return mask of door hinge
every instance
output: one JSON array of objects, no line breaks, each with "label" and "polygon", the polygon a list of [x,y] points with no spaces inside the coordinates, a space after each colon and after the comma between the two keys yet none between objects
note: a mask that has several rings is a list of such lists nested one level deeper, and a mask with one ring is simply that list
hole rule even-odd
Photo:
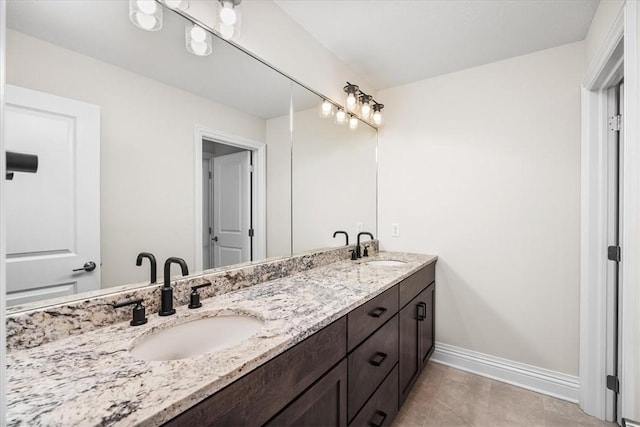
[{"label": "door hinge", "polygon": [[615,393],[619,393],[620,387],[619,381],[617,377],[618,376],[608,375],[606,378],[606,383],[607,389],[614,391]]},{"label": "door hinge", "polygon": [[620,115],[616,115],[614,116],[610,116],[608,122],[610,132],[611,131],[620,131],[622,128],[622,116]]},{"label": "door hinge", "polygon": [[621,247],[619,246],[609,246],[607,252],[608,256],[608,260],[618,262],[622,261],[621,260]]},{"label": "door hinge", "polygon": [[210,171],[209,170],[208,175],[208,176],[211,181],[212,177],[212,172]]},{"label": "door hinge", "polygon": [[248,233],[249,237],[254,237],[254,229],[250,228],[252,229],[249,229]]},{"label": "door hinge", "polygon": [[209,234],[210,236],[212,233],[212,228],[210,227],[208,228]]}]

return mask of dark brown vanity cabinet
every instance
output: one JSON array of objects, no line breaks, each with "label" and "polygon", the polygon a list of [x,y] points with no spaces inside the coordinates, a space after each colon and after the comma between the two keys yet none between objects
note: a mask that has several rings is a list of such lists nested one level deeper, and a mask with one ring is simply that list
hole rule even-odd
[{"label": "dark brown vanity cabinet", "polygon": [[324,426],[375,427],[390,426],[400,407],[433,351],[434,345],[434,329],[435,263],[432,263],[349,313],[268,362],[252,371],[165,424],[167,426]]},{"label": "dark brown vanity cabinet", "polygon": [[[434,350],[435,324],[435,264],[431,264],[403,282],[400,289],[401,307],[399,314],[399,383],[400,405],[403,403]],[[403,300],[407,303],[402,305]]]}]

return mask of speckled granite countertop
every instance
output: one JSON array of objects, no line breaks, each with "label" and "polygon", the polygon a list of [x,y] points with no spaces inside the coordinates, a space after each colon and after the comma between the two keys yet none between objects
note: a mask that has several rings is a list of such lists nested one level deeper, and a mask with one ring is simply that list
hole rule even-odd
[{"label": "speckled granite countertop", "polygon": [[[61,426],[130,425],[151,426],[160,425],[206,398],[251,370],[278,355],[436,259],[432,256],[401,253],[381,252],[377,255],[358,261],[342,261],[204,300],[203,307],[197,310],[189,310],[184,306],[177,308],[177,315],[162,318],[153,313],[148,313],[149,322],[145,326],[133,327],[124,322],[29,349],[11,351],[7,356],[7,421],[9,426]],[[204,317],[236,313],[253,315],[265,321],[264,327],[255,335],[239,345],[192,359],[149,362],[135,359],[127,352],[133,341],[149,331]],[[407,262],[397,266],[378,266],[365,263],[376,259],[395,259]]]}]

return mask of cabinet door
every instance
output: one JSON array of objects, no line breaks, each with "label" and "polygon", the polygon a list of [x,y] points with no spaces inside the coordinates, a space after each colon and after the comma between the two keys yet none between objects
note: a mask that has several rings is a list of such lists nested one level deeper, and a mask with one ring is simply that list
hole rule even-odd
[{"label": "cabinet door", "polygon": [[428,361],[434,349],[435,303],[435,283],[432,283],[429,287],[420,293],[421,294],[417,297],[418,303],[418,316],[420,333],[420,354],[421,366],[424,366]]},{"label": "cabinet door", "polygon": [[421,367],[419,330],[418,313],[418,296],[399,312],[399,382],[400,404],[403,403],[410,391],[412,386],[420,372]]},{"label": "cabinet door", "polygon": [[347,426],[347,363],[344,358],[339,364],[320,379],[285,409],[268,422],[265,426],[316,426],[320,427],[329,426]]}]

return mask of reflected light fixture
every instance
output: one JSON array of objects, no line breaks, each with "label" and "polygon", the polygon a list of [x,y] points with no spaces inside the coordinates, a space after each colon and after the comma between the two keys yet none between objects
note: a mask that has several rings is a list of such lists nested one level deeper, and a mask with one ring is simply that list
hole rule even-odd
[{"label": "reflected light fixture", "polygon": [[349,122],[349,128],[350,130],[354,130],[357,129],[359,121],[357,117],[353,115],[350,115]]},{"label": "reflected light fixture", "polygon": [[186,10],[189,8],[189,4],[187,0],[163,0],[163,2],[168,8],[178,10]]},{"label": "reflected light fixture", "polygon": [[320,107],[320,116],[324,118],[331,117],[334,113],[334,105],[329,101],[325,99],[321,104]]},{"label": "reflected light fixture", "polygon": [[129,16],[131,21],[138,27],[148,31],[159,31],[162,27],[162,8],[157,4],[155,0],[129,0]]},{"label": "reflected light fixture", "polygon": [[219,33],[221,37],[227,40],[238,37],[240,30],[241,15],[239,6],[242,0],[218,0],[215,30]]},{"label": "reflected light fixture", "polygon": [[346,112],[342,109],[339,108],[336,113],[335,119],[337,124],[343,125],[342,124],[346,123],[347,119],[347,117]]},{"label": "reflected light fixture", "polygon": [[212,53],[212,43],[211,34],[203,28],[196,24],[186,23],[185,30],[185,38],[187,50],[197,56],[206,56]]}]

